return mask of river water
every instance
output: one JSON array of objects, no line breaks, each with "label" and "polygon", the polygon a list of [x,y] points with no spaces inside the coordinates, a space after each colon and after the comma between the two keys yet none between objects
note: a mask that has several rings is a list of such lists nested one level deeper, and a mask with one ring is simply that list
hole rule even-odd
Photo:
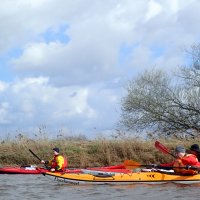
[{"label": "river water", "polygon": [[91,184],[81,185],[64,185],[51,180],[47,177],[42,175],[4,175],[0,174],[0,200],[32,200],[37,199],[48,200],[52,199],[63,200],[125,200],[166,200],[199,200],[200,196],[200,184],[194,184],[190,185],[169,183],[163,184],[140,184],[118,185],[95,185]]}]

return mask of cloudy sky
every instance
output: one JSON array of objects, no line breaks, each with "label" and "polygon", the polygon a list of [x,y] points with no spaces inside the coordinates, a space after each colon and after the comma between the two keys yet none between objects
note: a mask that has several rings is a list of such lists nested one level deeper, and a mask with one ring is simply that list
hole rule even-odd
[{"label": "cloudy sky", "polygon": [[169,71],[184,63],[183,47],[199,42],[200,36],[199,15],[200,5],[200,0],[68,0],[1,0],[0,9],[0,125],[1,135],[17,131],[30,132],[45,126],[51,133],[56,135],[59,129],[67,133],[76,134],[80,133],[90,137],[102,132],[115,130],[120,114],[120,101],[125,92],[124,87],[128,81],[144,70],[157,66]]}]

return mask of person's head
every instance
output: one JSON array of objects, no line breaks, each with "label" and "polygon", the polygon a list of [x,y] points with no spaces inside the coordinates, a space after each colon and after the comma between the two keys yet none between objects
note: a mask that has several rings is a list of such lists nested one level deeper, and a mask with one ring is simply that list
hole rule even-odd
[{"label": "person's head", "polygon": [[191,145],[190,149],[191,153],[197,155],[199,153],[200,153],[199,145],[198,144],[194,144],[192,145]]},{"label": "person's head", "polygon": [[185,154],[186,150],[183,146],[176,146],[175,151],[175,153],[178,158],[182,158]]},{"label": "person's head", "polygon": [[54,155],[58,155],[60,151],[59,148],[55,147],[54,149],[53,147]]}]

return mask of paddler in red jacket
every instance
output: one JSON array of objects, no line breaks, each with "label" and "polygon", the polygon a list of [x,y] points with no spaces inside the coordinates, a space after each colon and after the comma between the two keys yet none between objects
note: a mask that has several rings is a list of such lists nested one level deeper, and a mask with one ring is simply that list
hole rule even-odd
[{"label": "paddler in red jacket", "polygon": [[67,161],[63,156],[58,153],[60,152],[59,148],[55,147],[57,148],[53,148],[54,154],[54,156],[52,160],[48,161],[41,160],[43,161],[40,162],[46,165],[50,166],[50,171],[54,172],[55,171],[65,171],[65,169],[67,166]]},{"label": "paddler in red jacket", "polygon": [[[182,174],[196,174],[198,173],[198,169],[200,169],[200,163],[197,158],[196,155],[192,154],[186,154],[186,151],[184,147],[182,146],[177,146],[175,149],[175,154],[177,158],[176,160],[171,163],[164,164],[160,164],[159,166],[164,167],[175,167],[173,168],[175,172],[175,173]],[[195,171],[194,167],[196,167],[198,168]]]},{"label": "paddler in red jacket", "polygon": [[200,163],[200,149],[198,144],[194,144],[192,145],[191,145],[190,149],[187,151],[190,153],[196,155],[197,158]]}]

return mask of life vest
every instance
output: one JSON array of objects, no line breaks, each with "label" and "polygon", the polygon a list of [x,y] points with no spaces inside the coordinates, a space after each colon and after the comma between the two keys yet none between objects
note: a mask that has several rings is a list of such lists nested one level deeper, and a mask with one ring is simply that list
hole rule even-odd
[{"label": "life vest", "polygon": [[51,162],[51,168],[56,168],[54,169],[64,171],[67,166],[67,161],[63,156],[59,155],[55,155]]},{"label": "life vest", "polygon": [[187,154],[182,158],[180,158],[175,160],[173,165],[175,173],[177,174],[186,175],[193,175],[198,173],[198,171],[193,169],[185,169],[183,168],[187,166],[185,165],[193,165],[188,163],[189,162],[188,158],[193,157],[195,157],[192,159],[197,159],[195,155],[191,154]]}]

